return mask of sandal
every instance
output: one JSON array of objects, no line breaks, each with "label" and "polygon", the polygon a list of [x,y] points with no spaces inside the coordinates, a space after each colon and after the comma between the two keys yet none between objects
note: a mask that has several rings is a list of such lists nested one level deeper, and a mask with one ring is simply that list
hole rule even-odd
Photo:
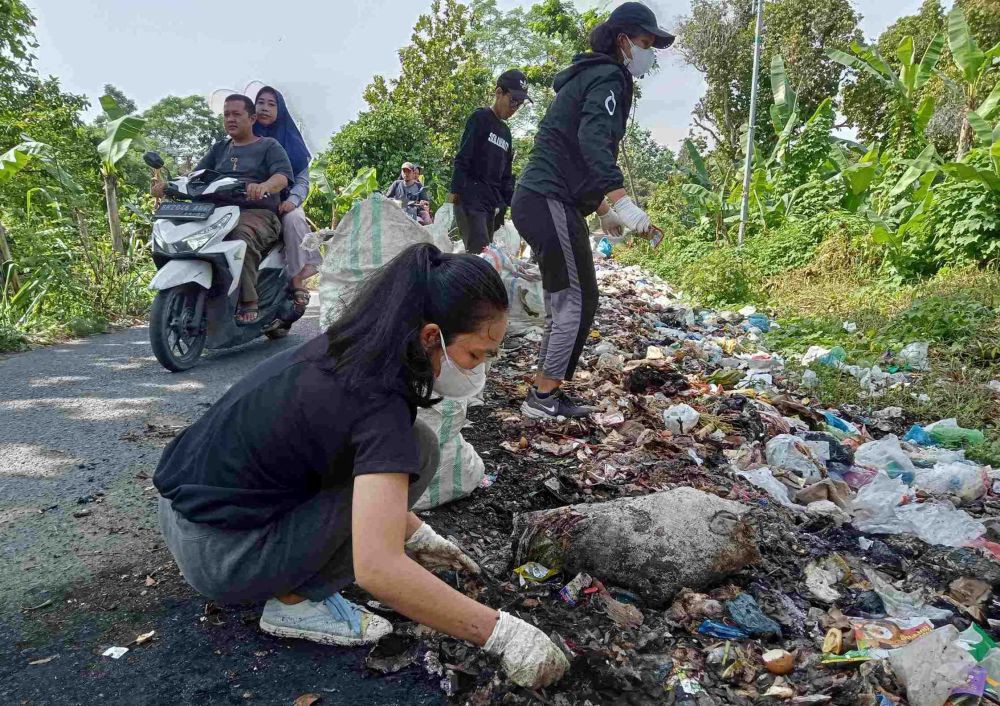
[{"label": "sandal", "polygon": [[292,288],[292,298],[294,303],[293,307],[295,312],[300,316],[304,314],[309,303],[310,303],[311,297],[309,290],[302,288]]},{"label": "sandal", "polygon": [[259,307],[256,305],[244,306],[238,306],[235,318],[238,325],[250,325],[256,323],[259,317]]}]

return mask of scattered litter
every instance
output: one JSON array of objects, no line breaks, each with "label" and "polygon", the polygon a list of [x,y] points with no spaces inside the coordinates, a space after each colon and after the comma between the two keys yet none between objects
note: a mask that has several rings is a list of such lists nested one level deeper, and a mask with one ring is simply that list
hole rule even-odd
[{"label": "scattered litter", "polygon": [[43,658],[33,660],[28,662],[28,666],[40,665],[48,663],[56,659],[60,655],[51,655],[51,656]]},{"label": "scattered litter", "polygon": [[579,601],[584,590],[593,584],[593,580],[591,576],[585,573],[579,573],[569,583],[560,590],[559,594],[562,599],[571,606],[575,606]]},{"label": "scattered litter", "polygon": [[719,622],[705,619],[698,628],[698,632],[702,634],[722,639],[731,640],[743,640],[749,638],[749,634],[740,628],[724,624]]},{"label": "scattered litter", "polygon": [[764,614],[752,596],[746,593],[742,593],[732,600],[726,602],[726,607],[734,623],[749,634],[753,636],[768,636],[781,637],[781,628],[779,624]]},{"label": "scattered litter", "polygon": [[677,435],[690,433],[697,426],[700,419],[700,414],[690,406],[685,404],[672,406],[663,412],[663,416],[664,422],[668,430]]},{"label": "scattered litter", "polygon": [[761,657],[767,670],[773,674],[780,675],[786,675],[792,672],[794,668],[794,656],[786,650],[780,649],[776,649],[765,652]]},{"label": "scattered litter", "polygon": [[524,586],[527,582],[536,583],[542,583],[546,581],[559,573],[558,569],[550,569],[536,562],[528,562],[514,569],[514,573],[520,577],[521,585]]},{"label": "scattered litter", "polygon": [[131,644],[136,646],[144,644],[152,640],[155,634],[155,630],[149,632],[138,635],[137,637]]},{"label": "scattered litter", "polygon": [[323,696],[321,694],[313,693],[307,693],[301,695],[295,699],[292,706],[312,706],[322,700]]},{"label": "scattered litter", "polygon": [[821,560],[812,562],[805,567],[806,586],[814,597],[825,603],[832,603],[840,599],[841,594],[833,587],[850,572],[841,558],[834,555]]},{"label": "scattered litter", "polygon": [[898,649],[891,650],[888,655],[889,662],[897,678],[905,689],[910,706],[943,706],[953,690],[966,684],[969,671],[976,666],[975,658],[955,643],[960,633],[953,625],[946,625]]},{"label": "scattered litter", "polygon": [[117,660],[127,653],[130,649],[126,647],[121,647],[113,646],[105,650],[102,654],[102,656],[107,656]]},{"label": "scattered litter", "polygon": [[926,342],[917,342],[906,345],[899,353],[899,359],[913,370],[922,371],[929,369],[929,344]]}]

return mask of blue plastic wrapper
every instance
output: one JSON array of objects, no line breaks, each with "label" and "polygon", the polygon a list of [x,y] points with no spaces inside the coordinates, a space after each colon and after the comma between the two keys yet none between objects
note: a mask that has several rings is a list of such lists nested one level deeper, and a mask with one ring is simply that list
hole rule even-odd
[{"label": "blue plastic wrapper", "polygon": [[781,638],[781,628],[778,623],[764,614],[752,596],[746,593],[742,593],[734,599],[725,603],[726,607],[733,621],[744,631],[750,635],[756,636],[771,635]]},{"label": "blue plastic wrapper", "polygon": [[853,425],[842,419],[832,412],[828,411],[824,411],[823,414],[827,424],[831,427],[839,431],[849,435],[859,434],[859,430]]},{"label": "blue plastic wrapper", "polygon": [[748,639],[749,635],[739,628],[705,619],[698,629],[699,633],[722,639],[733,640]]},{"label": "blue plastic wrapper", "polygon": [[927,432],[919,425],[914,424],[907,432],[903,439],[903,441],[914,443],[921,446],[934,446],[935,442],[929,433]]},{"label": "blue plastic wrapper", "polygon": [[611,257],[613,250],[613,245],[607,237],[603,237],[598,244],[598,248],[599,252],[607,257]]},{"label": "blue plastic wrapper", "polygon": [[847,352],[842,346],[835,346],[826,354],[820,357],[818,360],[821,364],[829,366],[834,366],[839,362],[844,362],[847,357]]},{"label": "blue plastic wrapper", "polygon": [[747,321],[751,326],[759,329],[763,332],[769,332],[771,327],[770,319],[765,314],[753,314],[747,317]]}]

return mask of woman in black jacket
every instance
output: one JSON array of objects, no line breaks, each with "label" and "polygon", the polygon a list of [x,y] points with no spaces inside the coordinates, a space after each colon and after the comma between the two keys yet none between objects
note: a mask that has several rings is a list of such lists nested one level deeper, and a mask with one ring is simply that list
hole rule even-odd
[{"label": "woman in black jacket", "polygon": [[649,218],[625,192],[623,175],[617,164],[619,145],[624,136],[633,98],[633,80],[651,70],[655,60],[654,50],[671,46],[674,36],[658,27],[654,13],[639,2],[626,2],[613,11],[607,21],[595,27],[589,39],[593,52],[577,55],[570,66],[556,76],[553,86],[557,95],[539,127],[530,160],[519,181],[512,203],[512,217],[515,227],[537,255],[543,279],[547,317],[535,385],[522,406],[522,413],[535,418],[583,417],[593,410],[571,400],[561,389],[562,381],[571,380],[596,312],[599,295],[586,217],[597,211],[605,232],[618,233],[624,226],[642,235],[654,230]]}]

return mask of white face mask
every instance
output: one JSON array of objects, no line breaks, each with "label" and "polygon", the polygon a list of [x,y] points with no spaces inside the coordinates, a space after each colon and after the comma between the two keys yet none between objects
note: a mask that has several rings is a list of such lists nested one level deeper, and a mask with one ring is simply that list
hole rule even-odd
[{"label": "white face mask", "polygon": [[448,356],[442,332],[439,331],[442,347],[443,358],[439,375],[434,382],[433,389],[435,393],[443,397],[454,399],[468,399],[476,396],[484,389],[486,380],[485,363],[481,364],[470,370],[459,367]]},{"label": "white face mask", "polygon": [[643,48],[636,45],[629,39],[631,51],[631,60],[626,54],[624,57],[624,63],[632,75],[638,78],[643,76],[651,70],[655,61],[656,56],[653,48]]}]

